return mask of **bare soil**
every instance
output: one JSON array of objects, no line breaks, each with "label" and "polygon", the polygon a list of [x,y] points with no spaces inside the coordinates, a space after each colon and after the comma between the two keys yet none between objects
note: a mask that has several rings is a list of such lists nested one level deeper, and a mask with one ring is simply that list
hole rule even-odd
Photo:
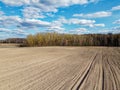
[{"label": "bare soil", "polygon": [[10,43],[0,43],[0,48],[15,48],[20,46],[20,44]]},{"label": "bare soil", "polygon": [[120,90],[120,47],[35,47],[31,48],[0,48],[0,90]]}]

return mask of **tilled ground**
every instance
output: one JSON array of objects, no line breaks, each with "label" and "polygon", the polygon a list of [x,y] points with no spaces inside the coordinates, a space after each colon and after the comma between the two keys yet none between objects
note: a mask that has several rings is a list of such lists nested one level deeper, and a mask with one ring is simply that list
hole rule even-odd
[{"label": "tilled ground", "polygon": [[41,47],[35,48],[0,48],[0,90],[120,90],[120,48],[118,47]]}]

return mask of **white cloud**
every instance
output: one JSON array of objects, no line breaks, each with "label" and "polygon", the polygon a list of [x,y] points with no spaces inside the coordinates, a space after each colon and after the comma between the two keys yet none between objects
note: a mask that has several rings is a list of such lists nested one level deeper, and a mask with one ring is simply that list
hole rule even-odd
[{"label": "white cloud", "polygon": [[35,19],[26,19],[24,20],[20,23],[21,27],[30,27],[28,28],[32,27],[30,28],[34,27],[32,28],[37,27],[46,27],[50,26],[50,23],[48,22]]},{"label": "white cloud", "polygon": [[90,2],[98,3],[100,0],[90,0]]},{"label": "white cloud", "polygon": [[28,33],[24,31],[19,29],[15,29],[11,30],[6,28],[0,28],[0,32],[2,33],[3,32],[4,33],[16,35],[28,35]]},{"label": "white cloud", "polygon": [[0,16],[4,15],[4,12],[2,11],[0,11]]},{"label": "white cloud", "polygon": [[8,34],[9,30],[5,28],[4,28],[0,28],[0,32],[7,32]]},{"label": "white cloud", "polygon": [[[78,25],[83,26],[93,27],[104,26],[104,24],[96,24],[95,20],[93,20],[79,19],[75,18],[67,19],[63,17],[57,18],[59,19],[51,22],[50,22],[37,19],[25,18],[21,18],[18,16],[7,16],[3,15],[5,16],[0,17],[0,27],[10,28],[5,30],[4,28],[4,32],[8,33],[6,32],[8,32],[12,34],[16,34],[18,35],[22,34],[20,35],[26,34],[25,31],[32,30],[38,30],[38,31],[43,29],[51,32],[52,31],[58,32],[61,33],[65,32],[64,24],[68,24],[69,25],[74,24]],[[80,28],[75,31],[77,32],[81,32],[86,30],[82,28],[81,28]],[[3,30],[0,31],[3,32]]]},{"label": "white cloud", "polygon": [[120,5],[114,7],[113,6],[111,10],[114,11],[120,10]]},{"label": "white cloud", "polygon": [[53,22],[56,24],[60,24],[58,25],[61,26],[64,24],[68,24],[69,25],[74,24],[83,26],[94,27],[104,27],[106,25],[102,23],[98,24],[97,25],[95,20],[79,19],[77,18],[66,19],[65,17],[61,17],[57,20]]},{"label": "white cloud", "polygon": [[112,15],[112,12],[100,11],[101,12],[97,12],[88,14],[76,14],[72,15],[75,17],[79,17],[90,18],[98,18],[107,17]]},{"label": "white cloud", "polygon": [[24,18],[44,18],[46,16],[44,16],[39,8],[31,7],[27,7],[23,9],[23,14]]},{"label": "white cloud", "polygon": [[22,23],[22,19],[18,16],[1,16],[0,19],[0,26],[4,27],[13,26],[17,26],[21,21]]},{"label": "white cloud", "polygon": [[113,27],[112,30],[116,30],[120,32],[120,26],[115,26],[117,27]]},{"label": "white cloud", "polygon": [[53,1],[49,0],[0,0],[1,1],[8,5],[15,6],[32,6],[40,8],[42,11],[47,12],[52,12],[50,11],[55,12],[57,12],[57,8],[62,7],[66,7],[77,4],[81,5],[91,3],[98,2],[98,0],[51,0]]},{"label": "white cloud", "polygon": [[54,22],[56,23],[60,24],[59,25],[63,23],[64,24],[68,24],[69,22],[66,18],[62,16],[63,17],[57,18],[59,19]]},{"label": "white cloud", "polygon": [[79,34],[88,33],[89,31],[85,28],[77,28],[73,30],[68,31],[70,32],[69,33],[75,34]]},{"label": "white cloud", "polygon": [[99,27],[105,27],[105,24],[94,24],[95,28],[96,26]]},{"label": "white cloud", "polygon": [[75,4],[80,4],[80,5],[89,3],[90,2],[95,2],[99,0],[52,0],[54,1],[48,0],[11,0],[13,1],[5,0],[0,0],[1,1],[7,4],[12,5],[20,6],[23,5],[38,4],[52,5],[57,6],[55,7],[63,6],[67,6]]},{"label": "white cloud", "polygon": [[75,32],[86,32],[88,30],[85,28],[79,28],[75,30],[77,31]]},{"label": "white cloud", "polygon": [[35,29],[33,28],[44,28],[48,31],[52,31],[59,32],[66,30],[63,28],[62,29],[62,24],[57,23],[53,22],[49,22],[40,20],[32,19],[28,19],[24,20],[21,24],[20,22],[21,26],[19,26],[24,28],[25,27],[29,29],[31,28]]},{"label": "white cloud", "polygon": [[52,27],[48,27],[46,31],[49,32],[54,32],[63,33],[65,29],[65,28],[58,26],[50,26]]},{"label": "white cloud", "polygon": [[106,25],[104,24],[96,24],[96,21],[94,20],[81,19],[72,18],[74,19],[70,19],[68,23],[72,24],[76,24],[84,26],[95,27],[104,27]]},{"label": "white cloud", "polygon": [[[92,27],[96,27],[100,26],[102,27],[105,25],[103,24],[96,24],[95,20],[79,19],[75,18],[67,19],[63,17],[57,18],[59,19],[51,22],[50,22],[37,19],[27,18],[21,18],[18,16],[6,16],[4,15],[0,17],[0,27],[5,27],[10,29],[4,29],[4,31],[3,30],[2,28],[0,32],[6,32],[7,34],[7,32],[12,34],[21,35],[19,34],[24,35],[26,34],[27,35],[25,31],[32,30],[37,30],[35,29],[39,30],[42,29],[50,31],[50,32],[53,31],[61,33],[65,32],[64,24],[68,24],[69,25],[74,24],[84,26]],[[81,33],[86,31],[86,29],[84,28],[80,28],[76,30],[76,32]],[[14,25],[14,29],[13,27]]]},{"label": "white cloud", "polygon": [[[12,1],[8,0],[0,0],[1,1],[5,3],[6,4],[13,6],[18,6],[25,5],[29,5],[31,2],[31,0],[11,0]],[[33,1],[35,0],[32,0]]]},{"label": "white cloud", "polygon": [[106,34],[111,33],[115,34],[116,33],[120,33],[120,26],[115,26],[117,27],[107,28],[102,30],[98,30],[98,33],[102,33]]},{"label": "white cloud", "polygon": [[120,24],[120,19],[118,20],[117,20],[114,22],[112,23],[116,24]]},{"label": "white cloud", "polygon": [[[18,17],[20,16],[4,16],[6,15],[0,17],[0,27],[3,27],[8,28],[10,29],[9,30],[13,31],[14,29],[17,30],[19,29],[20,32],[23,32],[21,31],[20,30],[28,31],[29,30],[39,30],[41,29],[39,28],[44,29],[51,31],[60,31],[58,32],[63,31],[64,31],[64,28],[62,27],[62,23],[61,23],[57,21],[50,22],[37,19],[23,18]],[[7,31],[8,29],[7,29],[5,30],[4,28],[4,32],[6,31],[6,33],[10,31]],[[3,30],[3,29],[1,29],[1,33]]]},{"label": "white cloud", "polygon": [[87,26],[92,27],[92,26],[95,22],[95,20],[92,20],[80,19],[73,18],[69,20],[69,23],[72,24],[77,24]]},{"label": "white cloud", "polygon": [[13,26],[16,27],[14,26],[19,27],[45,27],[50,26],[50,23],[48,22],[36,19],[25,19],[27,18],[23,19],[18,16],[3,16],[1,17],[0,18],[0,26],[7,27],[15,25]]}]

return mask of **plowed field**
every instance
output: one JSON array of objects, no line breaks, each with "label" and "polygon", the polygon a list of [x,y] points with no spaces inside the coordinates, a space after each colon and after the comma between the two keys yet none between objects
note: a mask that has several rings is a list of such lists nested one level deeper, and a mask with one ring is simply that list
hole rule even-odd
[{"label": "plowed field", "polygon": [[118,47],[38,47],[34,48],[0,48],[0,90],[120,90],[120,48]]}]

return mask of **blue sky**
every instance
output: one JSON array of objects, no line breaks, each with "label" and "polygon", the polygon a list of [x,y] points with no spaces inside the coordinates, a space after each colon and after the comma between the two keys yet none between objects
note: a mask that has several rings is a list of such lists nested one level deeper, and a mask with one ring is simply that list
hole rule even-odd
[{"label": "blue sky", "polygon": [[14,37],[18,37],[23,38],[30,34],[34,34],[38,32],[56,32],[60,33],[79,34],[98,33],[120,33],[120,0],[0,0],[0,39],[2,39]]}]

